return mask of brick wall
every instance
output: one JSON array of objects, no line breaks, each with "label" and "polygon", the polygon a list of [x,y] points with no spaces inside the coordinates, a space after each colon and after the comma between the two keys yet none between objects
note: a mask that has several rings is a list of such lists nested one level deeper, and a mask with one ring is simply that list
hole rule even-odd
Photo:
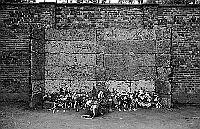
[{"label": "brick wall", "polygon": [[[29,31],[29,27],[25,24],[21,24],[21,22],[17,22],[19,18],[18,15],[18,11],[19,7],[17,6],[6,6],[1,5],[0,18],[0,23],[1,27],[0,32],[0,84],[1,87],[0,100],[7,100],[12,99],[14,100],[18,98],[21,99],[27,98],[29,91],[29,74],[30,70],[29,53],[29,41],[30,43],[29,35],[30,35]],[[18,93],[21,93],[21,97],[19,97]]]},{"label": "brick wall", "polygon": [[42,47],[45,45],[44,38],[44,33],[37,31],[51,26],[54,21],[55,20],[50,18],[54,15],[49,15],[48,12],[53,13],[53,11],[49,11],[51,6],[52,5],[37,5],[39,6],[22,4],[23,5],[15,4],[6,4],[0,6],[0,27],[1,25],[0,34],[0,93],[0,101],[5,101],[9,100],[14,101],[18,100],[19,101],[29,101],[30,96],[32,91],[32,85],[34,90],[34,86],[43,79],[44,80],[43,74],[44,72],[44,64],[41,63],[46,61],[44,57],[45,53]]},{"label": "brick wall", "polygon": [[199,31],[200,24],[199,20],[200,20],[199,6],[198,8],[182,7],[176,7],[178,8],[173,8],[175,17],[174,16],[173,32],[173,36],[172,40],[173,44],[173,60],[172,58],[174,68],[173,73],[174,71],[174,80],[173,93],[175,93],[174,97],[176,98],[180,98],[180,96],[181,96],[187,99],[181,101],[188,103],[193,103],[197,102],[199,103],[199,72],[198,59],[199,61],[199,41],[200,35]]},{"label": "brick wall", "polygon": [[[57,90],[61,87],[67,87],[72,90],[77,89],[84,89],[88,90],[95,86],[99,89],[106,88],[115,88],[120,91],[125,90],[135,90],[141,87],[145,87],[150,90],[155,90],[164,95],[169,95],[171,89],[173,99],[182,102],[196,103],[199,98],[200,89],[199,84],[199,45],[200,41],[199,26],[199,16],[200,8],[195,5],[185,7],[183,6],[131,5],[124,6],[122,5],[91,5],[87,4],[83,5],[69,4],[71,5],[57,4],[34,4],[32,5],[8,5],[1,8],[1,25],[4,26],[4,38],[1,39],[1,43],[4,47],[7,41],[11,41],[10,37],[14,37],[16,43],[6,46],[9,50],[3,48],[0,53],[10,52],[15,48],[25,49],[25,51],[30,50],[22,46],[15,38],[17,37],[31,41],[33,47],[32,56],[32,65],[31,69],[33,90],[40,86],[45,87],[46,90]],[[19,32],[13,33],[9,27],[4,25],[6,23],[10,24],[8,18],[15,19],[11,17],[17,17],[14,23],[19,21],[20,25],[27,26],[31,33],[27,33],[21,34],[23,29]],[[10,8],[16,8],[13,10],[22,10],[10,15],[9,13]],[[22,40],[21,44],[26,44],[26,41]],[[1,79],[5,75],[5,72],[1,74]],[[24,75],[27,77],[29,76],[19,72],[19,75]],[[18,16],[10,16],[12,15],[20,15]],[[25,15],[22,18],[21,14]],[[5,67],[4,69],[10,69]]]}]

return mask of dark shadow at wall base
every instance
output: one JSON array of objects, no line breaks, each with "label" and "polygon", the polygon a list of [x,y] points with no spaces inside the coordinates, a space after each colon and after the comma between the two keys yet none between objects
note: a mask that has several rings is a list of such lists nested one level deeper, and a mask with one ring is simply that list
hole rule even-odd
[{"label": "dark shadow at wall base", "polygon": [[193,107],[200,108],[200,104],[198,103],[181,103],[177,101],[174,101],[172,104],[171,108],[175,109],[179,109],[189,106]]},{"label": "dark shadow at wall base", "polygon": [[9,108],[13,108],[23,110],[30,110],[29,103],[30,102],[20,101],[0,101],[1,105],[0,106],[0,110],[8,110]]},{"label": "dark shadow at wall base", "polygon": [[28,108],[29,106],[30,101],[29,96],[28,94],[24,93],[1,93],[0,96],[0,104],[1,102],[0,106],[16,106],[20,108],[26,108],[24,107]]}]

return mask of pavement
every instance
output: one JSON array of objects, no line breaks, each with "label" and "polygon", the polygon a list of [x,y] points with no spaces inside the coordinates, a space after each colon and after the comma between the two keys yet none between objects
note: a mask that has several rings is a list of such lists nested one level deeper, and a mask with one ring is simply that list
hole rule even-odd
[{"label": "pavement", "polygon": [[80,116],[84,114],[84,111],[76,112],[73,110],[69,110],[65,112],[61,111],[54,113],[52,111],[44,110],[30,110],[25,106],[21,104],[11,103],[13,104],[2,104],[1,102],[0,109],[0,129],[200,129],[200,108],[191,106],[183,106],[178,108],[168,109],[139,109],[135,111],[127,111],[123,112],[115,111],[93,119],[85,119]]}]

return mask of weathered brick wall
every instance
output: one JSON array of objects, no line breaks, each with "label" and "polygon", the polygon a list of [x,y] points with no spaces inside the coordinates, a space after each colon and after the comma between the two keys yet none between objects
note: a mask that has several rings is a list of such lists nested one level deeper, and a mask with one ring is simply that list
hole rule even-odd
[{"label": "weathered brick wall", "polygon": [[[73,5],[53,4],[37,4],[35,5],[9,5],[5,7],[1,7],[1,22],[3,27],[6,22],[11,25],[7,19],[13,17],[8,13],[9,8],[16,8],[17,12],[14,17],[19,17],[14,23],[19,21],[20,25],[26,25],[32,34],[26,33],[16,32],[15,35],[21,38],[29,40],[33,44],[31,74],[32,85],[34,90],[41,86],[50,91],[59,89],[59,87],[67,87],[70,89],[84,89],[88,90],[95,86],[99,89],[106,88],[116,88],[119,90],[136,90],[141,87],[145,87],[150,90],[155,90],[167,96],[172,88],[173,100],[185,100],[182,102],[197,102],[199,92],[199,44],[200,40],[199,27],[199,16],[200,8],[197,6],[186,7],[176,6],[160,6],[152,5],[144,6],[129,5],[125,6],[121,5],[81,5],[71,4]],[[9,31],[4,34],[5,39],[1,39],[2,45],[9,41],[14,34]],[[17,48],[19,43],[16,42],[8,48]],[[8,30],[9,26],[5,26],[3,30]],[[5,54],[5,48],[0,52]],[[27,35],[31,35],[28,39]],[[189,98],[197,98],[192,100]],[[29,50],[28,47],[24,50]],[[24,40],[22,43],[25,44]]]},{"label": "weathered brick wall", "polygon": [[172,88],[174,94],[174,98],[176,98],[180,100],[185,103],[193,103],[200,102],[199,97],[200,96],[199,83],[200,76],[199,71],[199,54],[200,46],[199,48],[200,40],[200,33],[199,29],[200,25],[200,8],[180,7],[176,7],[178,8],[173,8],[174,21],[173,26],[173,40],[172,38],[173,47],[172,60],[174,68],[173,70],[174,82]]},{"label": "weathered brick wall", "polygon": [[45,28],[52,27],[54,21],[53,16],[53,11],[50,7],[53,5],[31,5],[21,4],[23,5],[15,4],[6,4],[0,6],[0,27],[1,25],[0,34],[0,93],[0,101],[15,100],[23,100],[28,101],[32,90],[35,86],[33,86],[43,79],[44,81],[44,71],[44,67],[45,57],[45,51],[41,47],[45,45],[44,38],[44,30],[43,33],[38,32],[41,28]]},{"label": "weathered brick wall", "polygon": [[15,99],[17,93],[21,93],[21,98],[22,100],[25,95],[26,97],[29,90],[29,73],[30,69],[29,64],[30,64],[29,59],[29,51],[28,51],[30,39],[29,38],[30,33],[29,32],[29,27],[24,24],[18,23],[19,18],[17,13],[19,8],[18,6],[2,6],[1,4],[0,19],[0,23],[1,27],[0,32],[0,81],[0,87],[1,91],[0,96],[0,100]]},{"label": "weathered brick wall", "polygon": [[[178,7],[163,6],[158,8],[158,17],[159,27],[161,34],[157,34],[158,40],[157,44],[164,43],[162,46],[164,48],[162,60],[165,60],[164,66],[159,68],[164,72],[168,75],[161,79],[161,80],[168,77],[171,84],[172,100],[187,103],[199,103],[200,94],[199,89],[199,77],[198,73],[199,69],[198,64],[199,38],[199,24],[200,26],[199,19],[199,6],[191,7],[180,6]],[[157,87],[159,87],[159,83],[161,85],[165,82],[159,81]],[[171,45],[171,49],[169,49],[170,47]],[[159,48],[158,51],[159,53]]]}]

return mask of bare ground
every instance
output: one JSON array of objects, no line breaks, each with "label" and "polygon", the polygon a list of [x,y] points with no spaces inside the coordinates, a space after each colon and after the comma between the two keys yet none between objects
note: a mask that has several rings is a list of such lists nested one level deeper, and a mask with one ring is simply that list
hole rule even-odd
[{"label": "bare ground", "polygon": [[91,120],[81,118],[82,113],[84,112],[66,111],[67,112],[60,111],[53,114],[51,111],[43,110],[33,111],[26,109],[23,105],[19,104],[5,104],[1,103],[0,110],[0,129],[200,129],[200,111],[198,107],[185,106],[178,109],[139,109],[136,111],[129,111],[123,112],[115,111]]}]

